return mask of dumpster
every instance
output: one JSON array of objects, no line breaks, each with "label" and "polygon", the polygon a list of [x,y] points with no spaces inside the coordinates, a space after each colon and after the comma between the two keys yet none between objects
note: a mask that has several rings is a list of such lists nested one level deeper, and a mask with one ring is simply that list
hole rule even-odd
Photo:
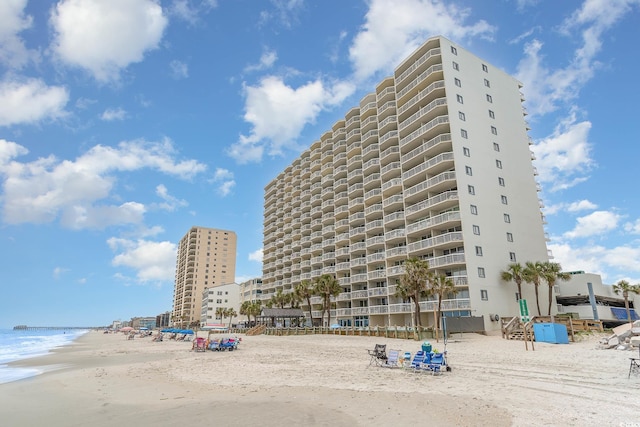
[{"label": "dumpster", "polygon": [[543,342],[554,343],[567,344],[569,343],[567,331],[566,326],[561,324],[555,323],[537,323],[533,325],[535,340],[538,342]]}]

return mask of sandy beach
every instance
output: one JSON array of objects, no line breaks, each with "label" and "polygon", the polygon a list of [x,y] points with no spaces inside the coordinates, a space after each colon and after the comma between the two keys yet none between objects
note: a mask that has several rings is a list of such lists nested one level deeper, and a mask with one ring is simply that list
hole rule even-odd
[{"label": "sandy beach", "polygon": [[[136,426],[209,425],[278,426],[290,424],[315,426],[414,425],[421,423],[445,426],[640,426],[640,376],[627,377],[630,357],[637,356],[637,352],[598,349],[598,335],[592,335],[570,345],[535,343],[535,351],[526,351],[524,342],[504,340],[500,337],[464,334],[452,336],[447,344],[448,358],[452,371],[436,376],[399,369],[370,367],[367,351],[377,344],[386,344],[387,348],[414,352],[420,349],[421,342],[370,337],[319,335],[297,336],[243,336],[239,349],[232,352],[192,352],[191,343],[174,341],[152,342],[149,338],[128,340],[122,335],[90,332],[71,345],[44,357],[15,362],[20,366],[39,366],[46,372],[36,377],[0,385],[2,426]],[[444,344],[432,342],[441,351]]]}]

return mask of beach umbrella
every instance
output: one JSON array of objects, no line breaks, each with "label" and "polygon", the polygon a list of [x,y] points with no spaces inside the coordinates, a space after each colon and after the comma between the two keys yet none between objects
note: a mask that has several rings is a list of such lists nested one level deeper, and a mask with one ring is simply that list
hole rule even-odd
[{"label": "beach umbrella", "polygon": [[170,333],[174,332],[174,329],[172,328],[167,328],[163,329],[159,332],[166,333]]},{"label": "beach umbrella", "polygon": [[119,330],[123,332],[126,332],[134,330],[132,329],[134,328],[128,326],[126,327],[120,328]]},{"label": "beach umbrella", "polygon": [[184,334],[194,334],[194,331],[192,330],[180,330],[179,333]]},{"label": "beach umbrella", "polygon": [[150,329],[146,327],[141,327],[138,329],[142,330],[146,330],[145,331]]}]

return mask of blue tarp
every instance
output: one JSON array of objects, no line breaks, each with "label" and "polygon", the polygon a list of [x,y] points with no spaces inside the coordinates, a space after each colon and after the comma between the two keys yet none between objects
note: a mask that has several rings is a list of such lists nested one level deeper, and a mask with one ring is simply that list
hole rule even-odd
[{"label": "blue tarp", "polygon": [[[625,308],[614,307],[610,307],[613,314],[616,318],[616,319],[624,321],[628,321],[627,313]],[[640,318],[634,309],[630,309],[631,320],[633,321],[636,320],[640,320]]]}]

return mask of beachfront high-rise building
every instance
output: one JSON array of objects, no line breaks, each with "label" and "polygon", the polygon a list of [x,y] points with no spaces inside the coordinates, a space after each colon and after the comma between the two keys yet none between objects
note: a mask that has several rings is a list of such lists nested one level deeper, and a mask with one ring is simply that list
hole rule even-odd
[{"label": "beachfront high-rise building", "polygon": [[201,320],[202,294],[205,289],[235,282],[236,250],[237,239],[236,232],[195,226],[180,240],[177,255],[172,316],[173,324],[188,325]]},{"label": "beachfront high-rise building", "polygon": [[[427,259],[431,269],[453,279],[457,292],[441,303],[446,316],[483,316],[485,329],[497,329],[496,315],[518,315],[517,286],[500,281],[500,272],[513,262],[549,260],[534,167],[520,81],[443,37],[432,37],[416,50],[355,107],[310,145],[306,151],[264,188],[264,246],[262,300],[267,300],[279,289],[290,293],[298,283],[327,274],[336,277],[342,289],[331,312],[332,322],[354,326],[410,325],[412,307],[394,295],[408,257]],[[433,325],[434,297],[421,302],[422,325]],[[315,296],[311,301],[314,319],[321,316],[321,299]],[[534,294],[525,293],[531,302]]]}]

